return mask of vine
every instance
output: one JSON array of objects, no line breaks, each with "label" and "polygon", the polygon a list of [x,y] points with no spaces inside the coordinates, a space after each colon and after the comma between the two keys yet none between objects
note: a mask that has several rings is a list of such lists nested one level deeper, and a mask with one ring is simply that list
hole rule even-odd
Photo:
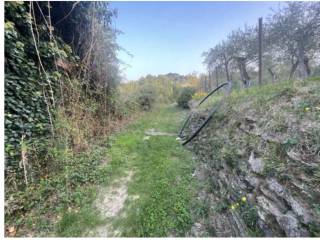
[{"label": "vine", "polygon": [[[21,138],[27,146],[33,138],[49,136],[50,129],[53,135],[53,109],[55,105],[54,96],[58,95],[57,84],[62,75],[54,66],[54,59],[57,55],[66,57],[71,53],[71,49],[67,45],[61,44],[57,46],[51,41],[43,24],[36,24],[32,12],[32,4],[28,5],[23,2],[5,2],[5,9],[6,13],[5,22],[5,126],[6,180],[18,188],[19,182],[17,179],[26,177],[22,167],[21,162],[27,158],[27,154],[22,154],[21,147],[22,149]],[[33,31],[34,27],[38,30],[37,39]]]}]

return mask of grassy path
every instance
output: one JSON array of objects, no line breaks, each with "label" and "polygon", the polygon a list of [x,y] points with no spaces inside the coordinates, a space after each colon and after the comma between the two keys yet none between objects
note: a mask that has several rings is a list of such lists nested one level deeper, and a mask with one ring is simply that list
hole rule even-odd
[{"label": "grassy path", "polygon": [[[186,113],[173,106],[164,106],[146,114],[140,119],[112,137],[107,155],[109,160],[106,166],[106,173],[112,173],[112,178],[100,192],[100,198],[105,198],[98,204],[93,204],[101,216],[101,221],[95,221],[97,226],[90,226],[90,236],[101,236],[105,235],[112,236],[163,236],[185,236],[189,231],[192,225],[192,216],[191,212],[196,194],[196,184],[192,176],[195,167],[191,153],[184,149],[174,135],[147,136],[146,131],[153,129],[159,132],[176,133]],[[122,201],[124,202],[123,206],[109,206],[112,202],[116,204]],[[114,208],[114,213],[109,209]]]}]

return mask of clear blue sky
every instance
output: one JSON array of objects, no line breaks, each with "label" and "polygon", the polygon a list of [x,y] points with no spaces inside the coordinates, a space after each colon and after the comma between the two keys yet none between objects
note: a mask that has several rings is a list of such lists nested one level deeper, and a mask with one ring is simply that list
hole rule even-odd
[{"label": "clear blue sky", "polygon": [[118,9],[118,18],[115,19],[115,27],[124,33],[118,36],[118,41],[119,45],[131,53],[134,57],[131,57],[123,51],[120,51],[119,58],[130,66],[123,65],[122,68],[124,74],[128,80],[135,80],[142,76],[149,74],[157,75],[172,72],[183,74],[195,72],[205,72],[205,68],[203,64],[201,54],[227,36],[229,32],[240,27],[243,27],[246,23],[251,25],[257,23],[259,17],[265,17],[271,12],[270,8],[278,8],[278,2],[111,2],[111,7]]}]

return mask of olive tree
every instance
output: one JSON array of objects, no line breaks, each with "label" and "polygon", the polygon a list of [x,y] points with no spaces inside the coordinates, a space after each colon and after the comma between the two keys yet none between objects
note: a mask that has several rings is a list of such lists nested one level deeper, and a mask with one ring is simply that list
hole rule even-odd
[{"label": "olive tree", "polygon": [[229,52],[231,52],[232,59],[236,64],[238,68],[242,81],[245,87],[248,87],[250,84],[250,77],[247,70],[248,63],[253,63],[257,60],[258,50],[258,43],[257,32],[255,27],[250,27],[246,26],[244,30],[240,29],[231,33],[228,38],[229,40]]},{"label": "olive tree", "polygon": [[291,61],[290,79],[297,69],[299,78],[303,79],[309,76],[311,72],[310,69],[309,62],[317,52],[319,48],[320,11],[320,2],[288,2],[286,6],[280,8],[269,17],[270,31],[270,38],[272,39],[273,45],[281,49],[283,53],[283,58]]},{"label": "olive tree", "polygon": [[224,68],[225,75],[228,82],[231,82],[231,79],[229,67],[230,61],[232,60],[232,56],[230,50],[231,50],[228,42],[226,41],[222,41],[221,43],[216,45],[215,47],[210,49],[209,51],[204,53],[205,60],[204,63],[207,64],[209,71],[213,71],[213,69],[218,68]]}]

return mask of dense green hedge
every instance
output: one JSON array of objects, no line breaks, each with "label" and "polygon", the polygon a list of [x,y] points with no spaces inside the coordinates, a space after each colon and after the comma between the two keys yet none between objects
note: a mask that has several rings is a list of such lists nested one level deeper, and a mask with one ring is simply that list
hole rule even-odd
[{"label": "dense green hedge", "polygon": [[[62,76],[54,67],[54,57],[58,56],[66,56],[70,53],[71,49],[66,46],[57,47],[57,42],[50,41],[46,27],[42,24],[37,24],[37,29],[33,24],[29,11],[29,7],[28,3],[20,2],[6,2],[5,5],[5,142],[6,164],[6,177],[21,177],[21,167],[19,167],[19,163],[21,156],[21,140],[23,135],[26,143],[31,139],[42,136],[46,136],[50,131],[49,110],[52,115],[53,101],[52,96],[55,97],[58,93],[58,79]],[[32,25],[38,46],[43,65],[46,70],[47,78],[44,71],[39,68],[39,63],[31,30]]]}]

